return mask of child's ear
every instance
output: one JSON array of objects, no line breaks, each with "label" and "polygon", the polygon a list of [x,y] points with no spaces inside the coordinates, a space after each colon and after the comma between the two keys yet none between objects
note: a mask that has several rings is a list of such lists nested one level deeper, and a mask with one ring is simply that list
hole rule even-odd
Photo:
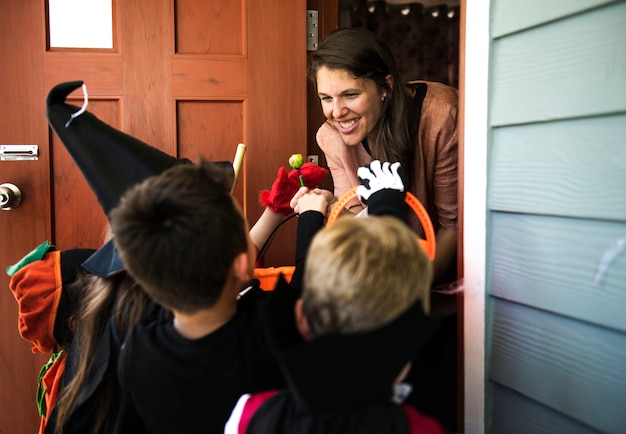
[{"label": "child's ear", "polygon": [[244,252],[235,257],[232,268],[235,277],[239,280],[243,282],[249,281],[252,277],[250,274],[250,258],[247,252]]},{"label": "child's ear", "polygon": [[296,321],[296,326],[298,330],[305,340],[310,341],[312,337],[310,328],[308,320],[305,315],[303,311],[302,303],[302,299],[298,299],[294,305],[294,309]]}]

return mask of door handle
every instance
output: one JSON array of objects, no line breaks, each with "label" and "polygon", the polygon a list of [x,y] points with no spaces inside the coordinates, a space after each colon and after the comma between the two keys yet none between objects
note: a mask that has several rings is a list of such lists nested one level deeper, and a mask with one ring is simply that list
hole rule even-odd
[{"label": "door handle", "polygon": [[9,183],[4,183],[0,185],[0,207],[4,210],[11,210],[16,208],[21,203],[22,199],[22,194],[19,188],[13,184]]}]

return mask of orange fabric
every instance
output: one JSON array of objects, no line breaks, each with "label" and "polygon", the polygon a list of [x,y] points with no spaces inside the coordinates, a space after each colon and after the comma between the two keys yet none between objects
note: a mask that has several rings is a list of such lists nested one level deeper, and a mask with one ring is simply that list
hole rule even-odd
[{"label": "orange fabric", "polygon": [[43,434],[45,429],[46,424],[49,419],[59,394],[61,388],[63,376],[66,364],[67,353],[63,352],[45,374],[42,380],[42,386],[45,390],[46,416],[41,418],[39,434]]},{"label": "orange fabric", "polygon": [[11,278],[9,286],[18,304],[18,327],[21,337],[34,344],[32,352],[51,352],[57,343],[53,335],[54,326],[62,289],[61,266],[60,268],[61,251],[50,251],[42,259],[28,264],[15,273]]},{"label": "orange fabric", "polygon": [[282,274],[288,282],[290,282],[296,266],[283,266],[279,267],[254,268],[254,278],[259,280],[261,289],[268,291],[273,290],[276,284],[279,275]]}]

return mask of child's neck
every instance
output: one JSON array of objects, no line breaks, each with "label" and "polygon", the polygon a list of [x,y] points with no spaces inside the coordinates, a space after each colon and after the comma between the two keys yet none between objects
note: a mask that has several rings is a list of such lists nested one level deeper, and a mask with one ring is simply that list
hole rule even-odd
[{"label": "child's neck", "polygon": [[218,305],[208,309],[200,310],[192,314],[174,312],[174,318],[173,322],[174,328],[180,335],[188,339],[199,339],[212,333],[221,327],[233,318],[237,311],[236,302],[229,306],[222,306]]}]

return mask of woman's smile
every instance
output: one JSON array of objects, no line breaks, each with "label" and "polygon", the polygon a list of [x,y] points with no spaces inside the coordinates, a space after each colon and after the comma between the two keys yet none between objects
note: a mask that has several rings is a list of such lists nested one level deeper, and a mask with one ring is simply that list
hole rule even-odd
[{"label": "woman's smile", "polygon": [[337,121],[339,131],[343,134],[349,134],[355,130],[358,126],[358,122],[362,118],[358,117],[347,121]]}]

